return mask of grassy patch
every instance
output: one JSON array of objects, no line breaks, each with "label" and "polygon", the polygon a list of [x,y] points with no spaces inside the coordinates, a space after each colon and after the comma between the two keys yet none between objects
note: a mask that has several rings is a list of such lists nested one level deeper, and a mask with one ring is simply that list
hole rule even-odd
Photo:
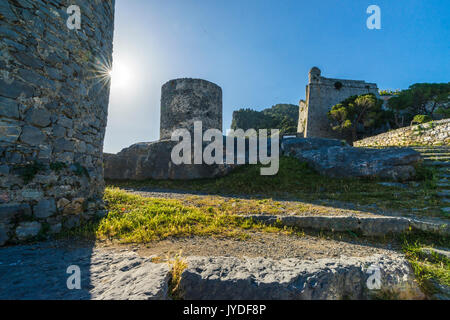
[{"label": "grassy patch", "polygon": [[183,294],[180,289],[179,287],[181,279],[181,276],[183,272],[188,266],[186,262],[183,259],[180,252],[180,254],[176,255],[174,259],[170,259],[168,262],[172,267],[171,274],[171,278],[169,284],[169,294],[172,299],[176,300],[180,300],[183,298]]},{"label": "grassy patch", "polygon": [[202,192],[209,194],[246,195],[290,199],[294,198],[306,201],[329,200],[334,200],[362,205],[375,205],[382,210],[402,210],[409,213],[414,209],[414,214],[432,216],[444,216],[440,209],[440,201],[436,194],[435,174],[429,169],[425,167],[419,167],[419,184],[404,189],[379,185],[377,179],[350,179],[330,178],[319,175],[305,163],[300,163],[297,159],[286,157],[280,157],[280,168],[278,174],[274,176],[260,176],[260,165],[249,165],[238,168],[226,177],[214,179],[203,179],[191,181],[150,180],[142,181],[107,181],[108,186],[126,188],[144,188],[148,187],[177,190],[184,190]]},{"label": "grassy patch", "polygon": [[96,223],[90,223],[73,231],[67,232],[63,236],[80,236],[86,239],[100,239],[117,240],[123,243],[144,243],[174,237],[207,236],[218,237],[232,237],[242,239],[249,237],[248,231],[281,232],[289,234],[294,233],[292,229],[280,226],[267,226],[228,213],[218,213],[205,207],[200,208],[185,205],[179,200],[158,199],[146,198],[128,193],[116,188],[106,188],[105,193],[105,198],[109,212],[107,217]]},{"label": "grassy patch", "polygon": [[417,281],[426,294],[430,296],[436,293],[439,293],[433,282],[436,282],[441,285],[450,287],[450,259],[436,255],[428,256],[422,250],[423,248],[432,246],[450,248],[450,239],[447,237],[441,237],[415,233],[416,234],[407,234],[403,235],[403,250],[411,265],[414,271]]}]

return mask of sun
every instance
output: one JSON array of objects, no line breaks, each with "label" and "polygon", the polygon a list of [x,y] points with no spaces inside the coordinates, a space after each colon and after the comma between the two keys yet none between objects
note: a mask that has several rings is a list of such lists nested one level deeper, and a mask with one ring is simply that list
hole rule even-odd
[{"label": "sun", "polygon": [[109,72],[109,74],[111,81],[111,87],[114,88],[126,89],[133,86],[133,69],[130,65],[125,62],[121,61],[114,61],[112,68]]}]

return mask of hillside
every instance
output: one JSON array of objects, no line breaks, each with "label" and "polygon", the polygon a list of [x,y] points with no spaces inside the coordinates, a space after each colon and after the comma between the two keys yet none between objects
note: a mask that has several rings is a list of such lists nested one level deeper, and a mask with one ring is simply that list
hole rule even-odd
[{"label": "hillside", "polygon": [[231,129],[256,129],[254,130],[263,129],[280,129],[280,134],[289,133],[293,133],[297,131],[297,126],[299,114],[299,107],[292,104],[278,104],[258,112],[249,108],[244,108],[233,112],[233,118],[231,126]]}]

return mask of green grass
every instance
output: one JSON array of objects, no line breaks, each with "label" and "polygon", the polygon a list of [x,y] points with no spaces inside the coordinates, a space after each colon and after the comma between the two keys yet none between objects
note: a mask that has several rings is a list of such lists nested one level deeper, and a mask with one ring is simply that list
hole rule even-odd
[{"label": "green grass", "polygon": [[[268,226],[236,216],[234,211],[218,210],[208,202],[204,205],[191,205],[179,200],[146,198],[138,195],[128,193],[117,188],[106,188],[105,193],[105,199],[109,213],[106,217],[96,222],[92,222],[72,231],[67,231],[59,236],[73,239],[73,235],[83,239],[98,239],[116,241],[123,243],[146,243],[171,238],[179,238],[195,236],[214,237],[229,237],[244,240],[248,239],[253,231],[279,233],[301,236],[305,235],[304,231],[279,225]],[[424,255],[420,249],[432,246],[450,248],[450,238],[416,231],[412,231],[398,236],[387,236],[379,238],[366,238],[354,233],[316,232],[310,234],[320,238],[341,241],[367,240],[371,243],[390,243],[399,249],[402,248],[412,267],[419,284],[429,296],[437,292],[431,281],[431,279],[443,285],[450,286],[450,260],[435,256],[431,258]],[[180,276],[185,266],[180,254],[168,262],[174,266],[171,283],[171,293],[175,299],[180,296],[178,285]],[[266,204],[267,200],[257,200],[262,205]]]},{"label": "green grass", "polygon": [[301,163],[294,158],[280,157],[280,168],[278,174],[274,176],[260,176],[260,165],[249,165],[238,168],[226,177],[211,179],[204,179],[189,181],[154,180],[136,181],[106,181],[110,187],[131,188],[156,188],[203,192],[211,194],[246,195],[252,196],[289,199],[298,199],[306,201],[329,200],[334,200],[362,205],[371,205],[376,204],[381,210],[401,210],[411,213],[411,209],[420,209],[413,214],[445,217],[440,210],[440,200],[436,195],[436,174],[430,168],[419,166],[419,185],[413,188],[402,189],[394,187],[389,187],[376,184],[381,180],[373,179],[350,179],[330,178],[322,176],[310,169],[306,163]]},{"label": "green grass", "polygon": [[289,234],[295,232],[287,227],[267,226],[230,214],[219,214],[214,211],[203,208],[183,205],[179,200],[158,199],[146,198],[128,193],[116,188],[106,188],[105,193],[105,198],[109,212],[107,217],[95,223],[90,223],[73,231],[66,232],[63,236],[67,237],[76,236],[89,239],[117,240],[123,243],[145,243],[173,237],[207,236],[218,237],[231,237],[243,239],[248,238],[248,230],[254,230],[268,232],[283,232]]},{"label": "green grass", "polygon": [[401,240],[403,244],[403,250],[414,272],[416,279],[423,290],[429,297],[436,293],[439,293],[437,288],[433,284],[433,280],[441,285],[450,287],[450,259],[436,255],[428,256],[421,250],[426,247],[439,247],[450,248],[450,241],[449,237],[432,236],[428,234],[410,233],[412,234],[404,234]]}]

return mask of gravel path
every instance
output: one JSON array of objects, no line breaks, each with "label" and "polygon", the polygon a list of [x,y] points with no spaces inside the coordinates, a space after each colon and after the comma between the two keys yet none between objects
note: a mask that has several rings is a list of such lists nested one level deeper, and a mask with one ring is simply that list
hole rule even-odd
[{"label": "gravel path", "polygon": [[302,237],[292,235],[264,233],[257,232],[250,234],[250,238],[245,240],[232,239],[228,238],[214,238],[196,237],[164,240],[146,245],[135,246],[134,248],[141,256],[156,256],[164,259],[168,255],[172,256],[181,252],[183,256],[222,256],[242,258],[245,257],[261,257],[274,259],[297,258],[308,260],[313,260],[323,258],[334,258],[344,256],[362,257],[374,254],[387,254],[392,253],[394,248],[390,245],[375,244],[362,241],[347,242],[343,241],[331,240],[306,235]]}]

